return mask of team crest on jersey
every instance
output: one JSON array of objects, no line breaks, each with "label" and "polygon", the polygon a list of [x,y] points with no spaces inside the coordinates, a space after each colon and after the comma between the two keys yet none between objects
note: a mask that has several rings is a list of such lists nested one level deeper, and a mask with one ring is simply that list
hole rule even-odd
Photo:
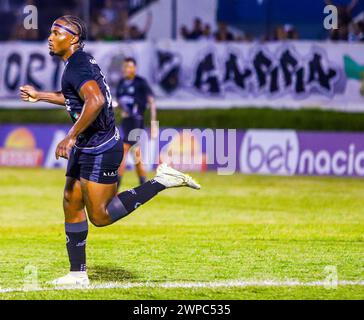
[{"label": "team crest on jersey", "polygon": [[75,120],[79,120],[78,119],[80,116],[80,114],[76,112],[75,111],[72,115],[72,116]]},{"label": "team crest on jersey", "polygon": [[97,63],[95,59],[91,59],[88,61],[92,64],[97,64]]}]

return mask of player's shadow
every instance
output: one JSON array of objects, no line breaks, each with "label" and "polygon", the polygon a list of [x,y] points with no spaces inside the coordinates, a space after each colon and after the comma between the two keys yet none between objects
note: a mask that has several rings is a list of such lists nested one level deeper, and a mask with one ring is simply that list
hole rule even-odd
[{"label": "player's shadow", "polygon": [[105,266],[94,266],[89,268],[88,267],[88,272],[90,280],[104,282],[119,282],[136,278],[132,273],[126,270],[125,269]]}]

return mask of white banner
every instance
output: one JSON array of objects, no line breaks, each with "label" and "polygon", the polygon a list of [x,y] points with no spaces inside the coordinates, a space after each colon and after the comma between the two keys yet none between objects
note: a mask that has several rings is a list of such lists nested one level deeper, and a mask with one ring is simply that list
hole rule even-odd
[{"label": "white banner", "polygon": [[[103,70],[111,87],[114,88],[121,75],[121,62],[125,56],[134,56],[138,62],[139,73],[150,81],[158,100],[159,106],[167,108],[240,107],[245,106],[287,108],[311,107],[347,111],[364,111],[363,85],[364,81],[364,45],[358,44],[302,41],[280,42],[262,44],[242,43],[230,43],[218,44],[207,41],[196,42],[172,41],[160,41],[156,43],[148,42],[118,43],[87,43],[86,48],[95,58]],[[57,58],[49,56],[46,43],[36,43],[7,42],[1,43],[0,60],[0,107],[4,107],[4,102],[17,97],[19,86],[26,83],[31,84],[42,90],[60,90],[60,80],[64,64]]]}]

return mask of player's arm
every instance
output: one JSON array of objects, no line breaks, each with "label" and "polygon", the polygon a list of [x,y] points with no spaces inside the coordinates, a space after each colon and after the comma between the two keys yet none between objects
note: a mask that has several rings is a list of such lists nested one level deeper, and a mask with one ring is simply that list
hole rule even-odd
[{"label": "player's arm", "polygon": [[158,132],[157,131],[157,108],[156,104],[155,99],[152,95],[148,95],[148,97],[147,99],[151,114],[151,135],[153,139],[156,138]]},{"label": "player's arm", "polygon": [[20,87],[20,96],[22,100],[27,102],[31,102],[33,103],[38,101],[42,101],[55,104],[64,106],[65,104],[65,98],[61,92],[45,92],[37,91],[34,87],[29,85],[25,85]]},{"label": "player's arm", "polygon": [[84,102],[84,105],[80,116],[77,121],[70,130],[67,135],[58,145],[56,151],[56,158],[62,157],[68,159],[68,155],[75,143],[78,136],[90,126],[95,120],[99,114],[102,109],[105,102],[105,98],[98,85],[95,80],[90,80],[83,84],[79,91],[79,95]]}]

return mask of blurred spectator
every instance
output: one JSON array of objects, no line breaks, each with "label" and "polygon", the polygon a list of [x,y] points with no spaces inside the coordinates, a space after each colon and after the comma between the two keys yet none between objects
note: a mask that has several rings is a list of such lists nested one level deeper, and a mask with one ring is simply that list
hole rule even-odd
[{"label": "blurred spectator", "polygon": [[152,14],[150,11],[147,16],[147,21],[146,19],[145,25],[141,31],[137,25],[130,25],[128,29],[129,29],[129,39],[132,40],[145,40],[147,36],[147,34],[151,26],[152,22]]},{"label": "blurred spectator", "polygon": [[105,0],[104,8],[102,8],[101,12],[100,12],[107,24],[111,24],[114,23],[118,16],[114,2],[111,0]]},{"label": "blurred spectator", "polygon": [[125,10],[121,11],[120,10],[119,17],[114,25],[114,31],[113,29],[114,37],[118,40],[127,40],[129,36],[128,23],[128,12]]},{"label": "blurred spectator", "polygon": [[358,37],[358,41],[364,42],[364,21],[359,21],[357,25],[358,25],[358,32],[359,30]]},{"label": "blurred spectator", "polygon": [[[36,1],[34,0],[26,0],[25,2],[14,11],[16,16],[16,20],[11,32],[10,36],[10,40],[34,41],[39,40],[39,29],[29,29],[25,29],[24,24],[24,20],[26,15],[24,14],[23,9],[25,6],[32,5],[36,5]],[[38,27],[39,28],[39,24]]]},{"label": "blurred spectator", "polygon": [[349,41],[354,42],[358,41],[363,42],[364,40],[364,21],[358,21],[360,22],[353,23],[349,25],[349,35],[348,37]]},{"label": "blurred spectator", "polygon": [[241,42],[249,42],[253,41],[253,39],[252,35],[248,34],[244,32],[241,31],[237,33],[234,37],[234,41]]},{"label": "blurred spectator", "polygon": [[203,30],[202,34],[202,38],[206,40],[210,40],[214,39],[214,37],[211,30],[211,26],[209,24],[205,24]]},{"label": "blurred spectator", "polygon": [[136,25],[130,25],[128,28],[129,35],[129,39],[132,40],[144,40],[146,36],[146,35],[143,31],[139,30],[138,26]]},{"label": "blurred spectator", "polygon": [[203,34],[203,27],[202,22],[200,18],[195,18],[193,28],[189,35],[189,39],[194,40],[196,40],[200,38]]},{"label": "blurred spectator", "polygon": [[218,24],[218,28],[214,35],[216,41],[233,41],[234,39],[234,38],[233,34],[229,31],[228,30],[226,24],[222,23],[224,22],[219,22]]},{"label": "blurred spectator", "polygon": [[27,30],[24,28],[22,23],[20,24],[16,24],[10,37],[10,40],[32,41],[35,41],[39,40],[39,29],[31,29]]},{"label": "blurred spectator", "polygon": [[196,40],[201,39],[204,35],[204,27],[200,18],[195,18],[194,21],[193,28],[190,32],[189,30],[185,25],[181,26],[180,30],[180,34],[183,39],[188,40]]},{"label": "blurred spectator", "polygon": [[292,24],[286,24],[284,25],[279,25],[275,27],[272,37],[266,37],[266,40],[280,41],[287,40],[292,40],[297,39],[299,38],[298,33]]},{"label": "blurred spectator", "polygon": [[127,19],[128,21],[127,3],[124,1],[119,1],[117,2],[110,0],[105,1],[105,6],[95,11],[91,18],[91,22],[90,33],[92,40],[106,40],[110,41],[115,40],[126,40],[128,37],[128,32]]},{"label": "blurred spectator", "polygon": [[335,41],[339,40],[343,40],[345,41],[349,40],[349,26],[352,21],[352,12],[354,8],[357,4],[359,0],[353,0],[347,5],[335,5],[332,0],[325,0],[326,5],[334,5],[337,7],[338,11],[338,29],[334,29],[330,31],[330,39]]},{"label": "blurred spectator", "polygon": [[294,27],[293,25],[289,24],[285,24],[283,28],[285,33],[285,38],[290,40],[297,39],[298,39],[298,33]]},{"label": "blurred spectator", "polygon": [[187,40],[189,36],[189,32],[186,26],[184,25],[183,26],[182,25],[180,29],[180,33],[181,37],[185,40]]}]

